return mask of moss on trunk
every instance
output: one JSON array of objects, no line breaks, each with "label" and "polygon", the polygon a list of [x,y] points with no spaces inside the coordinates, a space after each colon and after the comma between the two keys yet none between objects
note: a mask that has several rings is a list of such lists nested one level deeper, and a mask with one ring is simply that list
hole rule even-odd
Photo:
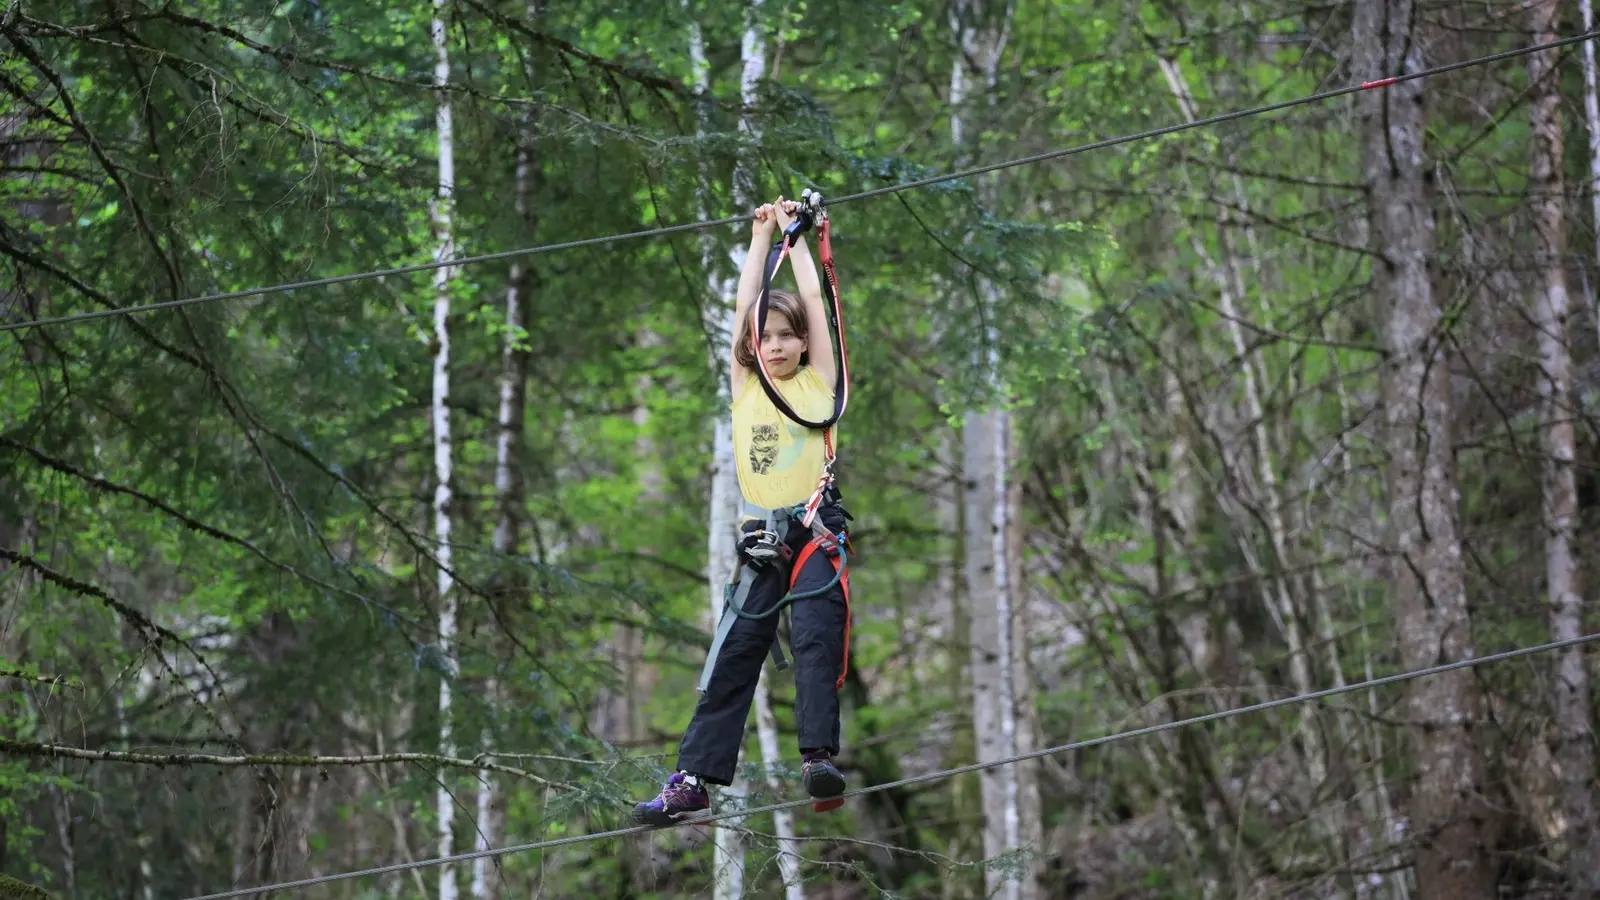
[{"label": "moss on trunk", "polygon": [[40,888],[17,880],[9,876],[0,874],[0,900],[53,900],[53,895]]}]

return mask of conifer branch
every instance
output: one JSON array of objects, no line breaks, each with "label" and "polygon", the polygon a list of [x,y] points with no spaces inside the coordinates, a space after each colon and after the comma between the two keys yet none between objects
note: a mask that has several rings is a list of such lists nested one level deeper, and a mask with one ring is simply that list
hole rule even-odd
[{"label": "conifer branch", "polygon": [[[157,646],[167,643],[175,644],[188,652],[211,679],[219,695],[226,701],[222,679],[202,654],[185,639],[172,630],[153,621],[145,613],[118,599],[96,585],[76,579],[56,570],[30,555],[0,546],[0,559],[33,571],[45,580],[74,593],[98,600],[128,623],[149,643]],[[191,690],[191,696],[222,733],[228,733],[215,712]],[[163,654],[156,654],[155,657],[174,679],[182,680]],[[229,735],[229,739],[240,749],[244,749],[236,737]]]},{"label": "conifer branch", "polygon": [[7,447],[25,454],[44,467],[80,480],[96,490],[130,497],[177,521],[190,530],[245,550],[273,567],[318,588],[354,599],[414,627],[423,628],[420,623],[361,593],[329,583],[272,556],[251,541],[201,521],[176,509],[160,499],[140,491],[91,474],[67,462],[48,455],[33,447],[0,434],[0,447]]},{"label": "conifer branch", "polygon": [[0,669],[0,678],[15,679],[50,686],[64,686],[79,690],[83,689],[82,685],[68,679],[64,676],[57,676],[37,675],[17,669]]}]

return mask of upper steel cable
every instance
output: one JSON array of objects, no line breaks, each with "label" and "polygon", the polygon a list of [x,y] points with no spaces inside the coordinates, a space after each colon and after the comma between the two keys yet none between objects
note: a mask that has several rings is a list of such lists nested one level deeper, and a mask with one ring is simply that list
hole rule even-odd
[{"label": "upper steel cable", "polygon": [[[1035,163],[1295,107],[1369,89],[1373,89],[1548,50],[1587,40],[1600,34],[1599,29],[1566,38],[1401,75],[1382,78],[1285,101],[1143,131],[1091,143],[850,194],[828,201],[834,205],[918,188],[1008,168]],[[461,257],[371,271],[127,307],[121,307],[0,325],[0,332],[71,323],[336,284],[566,250],[747,222],[754,217],[746,215],[649,229],[466,257]]]}]

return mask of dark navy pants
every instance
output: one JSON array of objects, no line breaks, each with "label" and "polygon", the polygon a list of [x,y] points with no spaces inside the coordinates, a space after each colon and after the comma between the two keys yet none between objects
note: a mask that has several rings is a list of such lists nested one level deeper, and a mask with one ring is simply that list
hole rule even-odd
[{"label": "dark navy pants", "polygon": [[[680,745],[677,768],[724,787],[732,783],[757,682],[776,633],[781,614],[759,620],[737,619],[723,644],[713,672]],[[840,711],[836,684],[844,662],[847,610],[842,583],[825,593],[796,601],[788,607],[792,664],[796,685],[795,711],[800,751],[824,750],[837,755],[840,743]],[[760,613],[769,610],[789,592],[786,568],[769,565],[761,569],[744,602],[745,612]],[[819,548],[810,554],[792,589],[797,593],[816,590],[833,579],[835,561]],[[812,533],[792,523],[789,542],[797,558]],[[824,524],[835,525],[831,508]]]}]

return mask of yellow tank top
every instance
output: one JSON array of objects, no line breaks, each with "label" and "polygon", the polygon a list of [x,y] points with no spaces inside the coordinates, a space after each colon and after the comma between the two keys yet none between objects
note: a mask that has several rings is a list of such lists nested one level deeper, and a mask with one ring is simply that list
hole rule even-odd
[{"label": "yellow tank top", "polygon": [[[823,433],[791,421],[778,410],[759,383],[759,376],[751,372],[731,407],[732,434],[736,468],[741,492],[746,501],[765,509],[776,509],[803,503],[811,496],[821,476],[825,457]],[[803,366],[791,378],[772,381],[779,394],[803,418],[816,422],[828,418],[833,410],[834,394],[811,366]],[[836,426],[828,430],[837,447]]]}]

